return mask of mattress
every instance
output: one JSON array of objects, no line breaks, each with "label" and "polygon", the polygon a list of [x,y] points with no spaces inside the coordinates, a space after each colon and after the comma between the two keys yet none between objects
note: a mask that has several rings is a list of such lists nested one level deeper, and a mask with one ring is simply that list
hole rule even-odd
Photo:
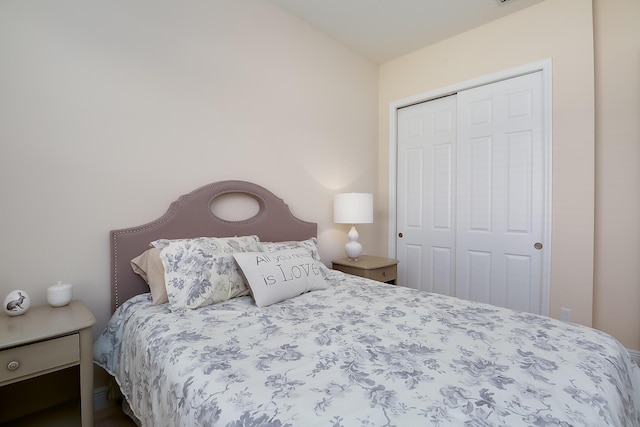
[{"label": "mattress", "polygon": [[264,308],[256,307],[250,295],[184,312],[171,312],[166,305],[152,306],[149,294],[137,295],[120,306],[94,345],[94,361],[113,376],[142,426],[403,426],[426,425],[453,426],[640,426],[640,371],[621,344],[603,332],[545,317],[377,282],[333,271],[329,272],[330,289],[310,292]]}]

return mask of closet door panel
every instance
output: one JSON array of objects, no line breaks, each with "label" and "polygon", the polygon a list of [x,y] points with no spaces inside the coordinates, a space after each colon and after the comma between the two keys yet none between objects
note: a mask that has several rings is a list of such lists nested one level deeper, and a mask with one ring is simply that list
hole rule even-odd
[{"label": "closet door panel", "polygon": [[[542,241],[544,226],[544,206],[542,198],[544,187],[544,154],[542,120],[541,73],[535,73],[460,92],[458,96],[458,147],[456,233],[456,295],[505,307],[537,313],[541,313],[542,275],[542,250],[536,249],[535,244]],[[486,254],[484,260],[489,263],[480,270],[477,259],[478,253]]]},{"label": "closet door panel", "polygon": [[396,241],[397,255],[400,261],[398,265],[398,284],[434,292],[452,294],[454,285],[455,241],[455,201],[454,197],[455,181],[454,177],[456,126],[455,95],[400,109],[398,113],[398,130],[397,225],[398,235]]}]

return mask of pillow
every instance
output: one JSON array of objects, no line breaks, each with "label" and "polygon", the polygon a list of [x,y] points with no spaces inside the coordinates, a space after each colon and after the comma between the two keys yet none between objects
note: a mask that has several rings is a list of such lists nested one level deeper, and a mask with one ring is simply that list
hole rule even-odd
[{"label": "pillow", "polygon": [[165,271],[160,256],[160,250],[154,247],[146,251],[131,261],[131,265],[134,272],[141,276],[149,286],[152,298],[152,304],[155,305],[163,304],[168,302],[165,280]]},{"label": "pillow", "polygon": [[152,246],[160,250],[160,255],[165,271],[164,275],[169,303],[172,311],[196,308],[228,300],[239,296],[248,295],[248,290],[245,285],[238,267],[233,258],[233,253],[247,251],[259,251],[261,247],[257,236],[244,236],[227,238],[211,238],[205,237],[189,239],[168,240],[164,239],[152,242]]},{"label": "pillow", "polygon": [[[309,252],[314,260],[321,261],[317,245],[317,238],[314,237],[309,239],[301,241],[268,242],[261,242],[262,250],[269,253],[287,249],[304,249]],[[319,265],[324,275],[326,279],[329,269],[324,263],[320,262]]]},{"label": "pillow", "polygon": [[235,259],[240,267],[249,287],[257,306],[264,307],[312,291],[327,289],[329,284],[324,277],[321,263],[313,259],[306,249],[295,249],[272,252],[247,252],[234,254]]},{"label": "pillow", "polygon": [[317,247],[317,239],[315,237],[302,241],[295,241],[273,242],[262,242],[261,245],[263,251],[268,252],[274,252],[287,249],[305,249],[309,251],[314,260],[321,261],[319,253]]}]

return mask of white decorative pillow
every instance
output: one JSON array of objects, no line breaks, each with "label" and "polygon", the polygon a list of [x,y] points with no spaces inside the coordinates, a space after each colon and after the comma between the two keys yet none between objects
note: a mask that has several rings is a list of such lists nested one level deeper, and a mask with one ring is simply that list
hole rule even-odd
[{"label": "white decorative pillow", "polygon": [[[300,241],[269,242],[261,242],[262,250],[270,253],[282,250],[293,249],[303,249],[309,252],[313,259],[317,261],[321,261],[317,245],[317,237],[313,237],[306,240]],[[319,265],[325,278],[326,278],[329,271],[329,268],[323,263],[319,262]]]},{"label": "white decorative pillow", "polygon": [[247,252],[234,254],[235,259],[239,265],[250,289],[257,306],[264,307],[311,291],[327,289],[330,285],[325,279],[321,263],[313,259],[306,249],[295,249],[272,252]]},{"label": "white decorative pillow", "polygon": [[257,236],[245,236],[228,238],[213,238],[205,237],[190,239],[167,240],[163,239],[152,242],[151,245],[160,249],[160,257],[164,266],[167,294],[171,310],[192,309],[228,300],[240,296],[247,295],[248,291],[233,257],[233,253],[245,251],[259,251],[261,247]]}]

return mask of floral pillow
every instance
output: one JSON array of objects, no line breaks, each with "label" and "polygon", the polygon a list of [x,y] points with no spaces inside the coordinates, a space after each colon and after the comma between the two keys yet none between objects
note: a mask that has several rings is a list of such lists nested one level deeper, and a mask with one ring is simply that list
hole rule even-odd
[{"label": "floral pillow", "polygon": [[168,240],[164,239],[155,241],[150,244],[159,249],[165,272],[165,279],[168,299],[171,310],[192,309],[228,300],[239,296],[248,295],[248,291],[237,265],[233,257],[233,253],[249,251],[261,251],[260,243],[257,236],[244,236],[242,237],[221,238],[205,237],[189,239]]},{"label": "floral pillow", "polygon": [[273,242],[262,242],[261,245],[263,251],[268,252],[272,252],[289,249],[305,249],[309,251],[314,260],[321,261],[317,246],[317,239],[315,237],[302,241],[295,241]]},{"label": "floral pillow", "polygon": [[330,283],[325,280],[322,267],[327,268],[319,262],[313,259],[306,249],[295,249],[272,252],[246,252],[233,254],[235,259],[239,265],[250,289],[255,302],[258,307],[264,307],[312,291],[327,289]]}]

